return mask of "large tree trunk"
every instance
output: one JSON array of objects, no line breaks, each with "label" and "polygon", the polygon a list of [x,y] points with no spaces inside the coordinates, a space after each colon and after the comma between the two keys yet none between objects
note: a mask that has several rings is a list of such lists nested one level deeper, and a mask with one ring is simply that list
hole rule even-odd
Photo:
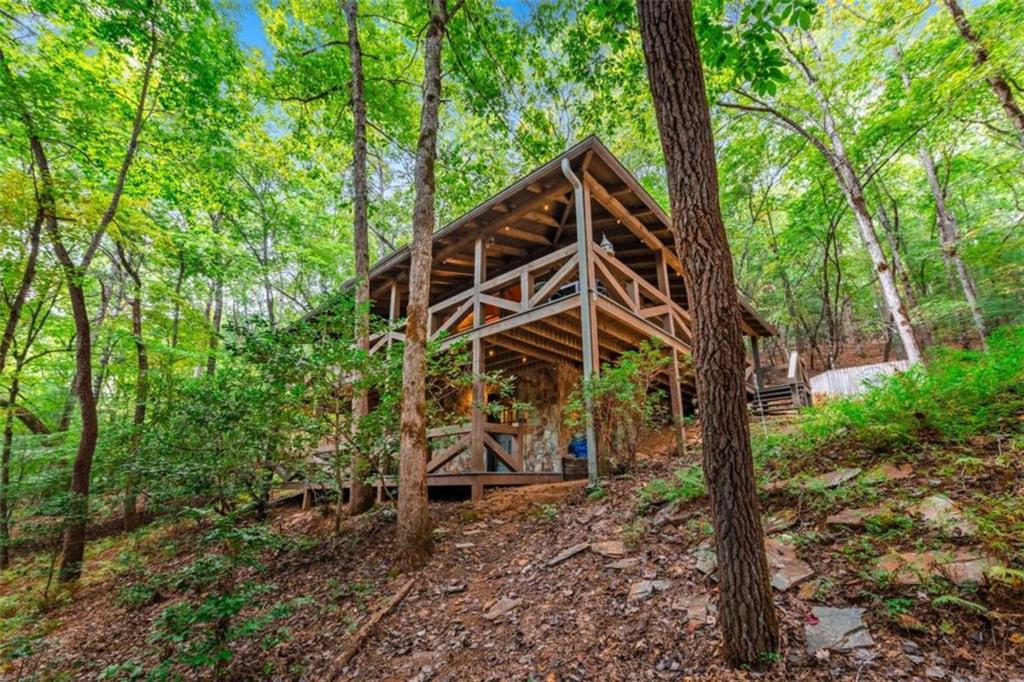
[{"label": "large tree trunk", "polygon": [[[352,75],[351,96],[354,123],[353,152],[354,226],[355,290],[355,344],[364,352],[369,352],[369,267],[366,111],[363,81],[361,48],[358,33],[358,9],[357,0],[348,0],[344,7],[348,28],[348,40]],[[369,472],[369,464],[364,456],[359,455],[360,450],[357,443],[352,463],[349,513],[353,515],[361,514],[373,506],[373,488],[365,483],[365,478]],[[352,427],[357,431],[361,420],[369,413],[369,397],[367,389],[357,386],[354,391],[352,402]],[[354,380],[358,383],[360,377],[358,373]]]},{"label": "large tree trunk", "polygon": [[699,52],[694,31],[691,0],[640,0],[638,7],[646,63],[667,167],[673,234],[687,275],[686,282],[694,320],[694,363],[704,451],[704,472],[710,494],[722,592],[719,606],[725,658],[733,666],[762,664],[780,648],[778,625],[773,603],[751,452],[744,375],[744,356],[732,262],[720,209],[713,138]]},{"label": "large tree trunk", "polygon": [[411,250],[409,295],[405,336],[402,399],[400,421],[400,457],[398,519],[399,546],[406,569],[423,566],[432,551],[432,535],[428,505],[426,472],[427,458],[425,387],[427,322],[432,254],[432,236],[435,220],[435,169],[439,109],[441,97],[441,54],[447,19],[446,0],[431,0],[424,56],[424,73],[420,129],[415,166],[415,198]]},{"label": "large tree trunk", "polygon": [[[985,77],[1016,132],[1019,143],[1024,147],[1024,112],[1015,100],[1013,93],[1003,74],[999,72],[994,72]],[[987,49],[973,30],[957,0],[943,0],[952,16],[961,35],[974,51],[975,64],[980,67],[985,65],[990,58]]]}]

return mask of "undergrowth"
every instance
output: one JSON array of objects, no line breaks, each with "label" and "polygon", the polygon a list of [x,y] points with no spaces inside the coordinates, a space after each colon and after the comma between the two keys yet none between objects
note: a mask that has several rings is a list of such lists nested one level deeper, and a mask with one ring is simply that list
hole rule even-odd
[{"label": "undergrowth", "polygon": [[880,451],[911,446],[928,441],[961,442],[976,434],[1003,431],[1024,411],[1024,326],[1001,329],[990,338],[988,351],[937,349],[926,367],[917,367],[885,378],[864,395],[833,401],[808,409],[800,421],[799,445],[804,449],[813,449],[838,441]]}]

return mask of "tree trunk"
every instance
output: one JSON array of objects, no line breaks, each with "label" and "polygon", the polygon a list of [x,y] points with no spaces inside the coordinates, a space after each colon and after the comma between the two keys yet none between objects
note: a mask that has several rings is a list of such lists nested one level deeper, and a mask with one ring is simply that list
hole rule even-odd
[{"label": "tree trunk", "polygon": [[0,342],[0,374],[6,365],[6,359],[12,345],[22,309],[30,291],[35,278],[43,219],[42,213],[38,212],[33,222],[29,237],[29,251],[19,287],[9,306],[9,312]]},{"label": "tree trunk", "polygon": [[[1013,93],[1003,74],[997,71],[985,77],[1016,132],[1019,144],[1024,148],[1024,112],[1015,100]],[[980,67],[984,66],[989,60],[989,55],[987,49],[973,30],[957,0],[943,0],[952,16],[961,35],[974,51],[975,64]]]},{"label": "tree trunk", "polygon": [[[937,174],[934,159],[923,138],[919,134],[918,156],[925,173],[935,204],[940,241],[944,258],[949,266],[955,271],[966,301],[970,310],[973,322],[983,348],[986,347],[987,331],[983,314],[977,300],[974,282],[958,250],[961,235],[957,219],[947,205],[945,193]],[[901,52],[897,49],[897,58],[900,63],[902,83],[909,96],[911,88],[911,80]],[[953,0],[947,0],[952,12],[955,7],[963,21],[962,31],[971,31],[962,12]],[[961,19],[956,19],[959,26]]]},{"label": "tree trunk", "polygon": [[[362,67],[362,57],[358,31],[358,0],[346,0],[344,7],[348,28],[348,41],[352,74],[351,93],[354,126],[353,147],[354,231],[355,285],[355,343],[362,352],[369,352],[369,307],[370,301],[369,278],[368,205],[366,115]],[[351,486],[348,512],[353,515],[361,514],[373,506],[374,490],[364,481],[370,469],[366,457],[361,455],[357,441],[351,465]],[[361,377],[357,372],[352,401],[352,429],[357,432],[361,421],[369,412],[369,396],[366,388],[357,386]]]},{"label": "tree trunk", "polygon": [[745,363],[732,261],[720,210],[713,138],[700,57],[694,31],[691,0],[639,0],[638,9],[646,63],[667,169],[673,233],[687,276],[686,283],[694,321],[694,365],[701,416],[705,476],[710,494],[721,584],[720,615],[725,657],[730,665],[761,665],[780,649],[778,625],[773,603],[751,452],[744,375]]},{"label": "tree trunk", "polygon": [[[832,147],[828,160],[854,216],[863,242],[868,252],[880,281],[885,303],[890,312],[904,348],[906,358],[912,365],[920,362],[922,358],[907,311],[900,297],[893,274],[880,243],[865,198],[862,184],[850,161],[831,110],[831,105],[813,73],[802,61],[796,60],[821,110],[824,129]],[[805,33],[819,64],[822,60],[816,44],[810,34]]]},{"label": "tree trunk", "polygon": [[427,321],[432,255],[432,237],[435,221],[435,167],[439,111],[441,96],[441,54],[447,19],[446,0],[430,0],[430,21],[426,33],[420,129],[415,166],[415,196],[410,265],[410,273],[400,424],[400,457],[398,519],[399,546],[406,569],[423,566],[432,551],[432,535],[428,504],[426,472],[427,458],[425,387]]},{"label": "tree trunk", "polygon": [[[212,293],[212,311],[211,330],[208,345],[208,352],[206,374],[211,377],[216,371],[217,352],[219,344],[223,310],[223,278],[218,255],[217,271]],[[219,232],[219,228],[222,216],[218,213],[211,215],[212,230],[215,234]]]},{"label": "tree trunk", "polygon": [[131,280],[132,292],[130,303],[132,331],[137,361],[137,372],[135,388],[135,403],[133,417],[133,433],[131,439],[130,450],[132,458],[125,473],[124,510],[125,531],[130,531],[138,526],[136,502],[137,495],[135,470],[137,466],[142,430],[146,416],[148,396],[148,377],[149,367],[148,354],[143,335],[142,292],[142,282],[137,269],[128,258],[121,245],[117,244],[117,254],[125,271]]},{"label": "tree trunk", "polygon": [[10,542],[11,538],[10,525],[11,510],[10,505],[10,468],[13,449],[14,407],[18,398],[19,388],[18,376],[14,375],[8,393],[8,407],[5,411],[4,418],[2,453],[0,457],[0,571],[8,569],[10,562]]}]

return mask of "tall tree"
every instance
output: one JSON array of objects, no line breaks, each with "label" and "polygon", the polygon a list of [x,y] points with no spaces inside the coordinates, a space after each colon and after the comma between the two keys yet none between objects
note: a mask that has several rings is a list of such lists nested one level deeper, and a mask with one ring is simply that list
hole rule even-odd
[{"label": "tall tree", "polygon": [[[348,29],[348,41],[351,75],[351,102],[353,118],[353,163],[352,172],[354,203],[353,228],[355,272],[355,343],[358,348],[369,353],[369,305],[370,301],[369,274],[367,151],[367,119],[362,64],[362,54],[358,30],[358,0],[346,0],[344,8]],[[353,457],[349,509],[350,514],[361,514],[373,505],[373,489],[365,481],[370,465],[361,457]],[[368,389],[362,386],[356,375],[352,403],[352,420],[354,429],[369,412],[369,400]]]},{"label": "tall tree", "polygon": [[1013,92],[1004,74],[998,70],[993,70],[988,66],[989,58],[988,50],[974,30],[957,0],[943,0],[946,6],[950,12],[961,35],[970,46],[974,54],[974,60],[977,67],[989,67],[989,72],[984,78],[988,82],[1016,133],[1019,142],[1024,148],[1024,112],[1016,101]]},{"label": "tall tree", "polygon": [[426,425],[425,381],[427,368],[426,345],[433,233],[435,222],[435,168],[442,80],[441,61],[443,43],[449,17],[447,0],[429,0],[429,15],[425,41],[421,115],[414,174],[415,195],[410,262],[409,297],[407,305],[400,421],[400,457],[398,519],[399,544],[407,569],[424,565],[432,551],[432,535],[428,505],[426,471],[428,456]]},{"label": "tall tree", "polygon": [[639,0],[638,8],[645,59],[667,170],[673,235],[687,275],[687,290],[694,320],[694,363],[703,442],[705,476],[710,494],[721,585],[720,614],[726,660],[733,665],[759,665],[780,648],[778,624],[772,600],[759,504],[757,499],[746,402],[745,363],[732,261],[720,209],[714,144],[700,56],[695,34],[691,0]]}]

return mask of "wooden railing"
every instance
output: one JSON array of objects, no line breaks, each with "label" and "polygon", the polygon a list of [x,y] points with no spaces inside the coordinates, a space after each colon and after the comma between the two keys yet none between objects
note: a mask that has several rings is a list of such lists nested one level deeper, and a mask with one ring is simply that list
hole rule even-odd
[{"label": "wooden railing", "polygon": [[[427,436],[431,452],[431,458],[428,463],[427,474],[434,473],[458,456],[471,449],[472,422],[466,422],[462,424],[428,430]],[[485,423],[483,431],[484,444],[513,472],[521,472],[523,468],[522,444],[525,427],[493,423]],[[501,445],[494,436],[500,434],[512,435],[512,446],[510,450]]]},{"label": "wooden railing", "polygon": [[594,248],[593,253],[597,256],[594,260],[596,278],[599,283],[604,285],[604,293],[643,319],[655,319],[661,321],[664,328],[668,330],[667,317],[671,316],[676,330],[684,333],[686,338],[691,338],[691,323],[689,313],[671,299],[669,295],[650,283],[618,259],[601,248]]},{"label": "wooden railing", "polygon": [[[429,308],[428,322],[430,338],[435,338],[445,332],[453,334],[465,319],[472,316],[475,304],[491,307],[494,311],[492,319],[474,320],[469,324],[474,327],[497,321],[510,315],[529,311],[549,301],[563,285],[576,279],[578,262],[576,244],[572,244],[481,283],[435,304]],[[507,295],[517,287],[518,291],[514,298]]]}]

